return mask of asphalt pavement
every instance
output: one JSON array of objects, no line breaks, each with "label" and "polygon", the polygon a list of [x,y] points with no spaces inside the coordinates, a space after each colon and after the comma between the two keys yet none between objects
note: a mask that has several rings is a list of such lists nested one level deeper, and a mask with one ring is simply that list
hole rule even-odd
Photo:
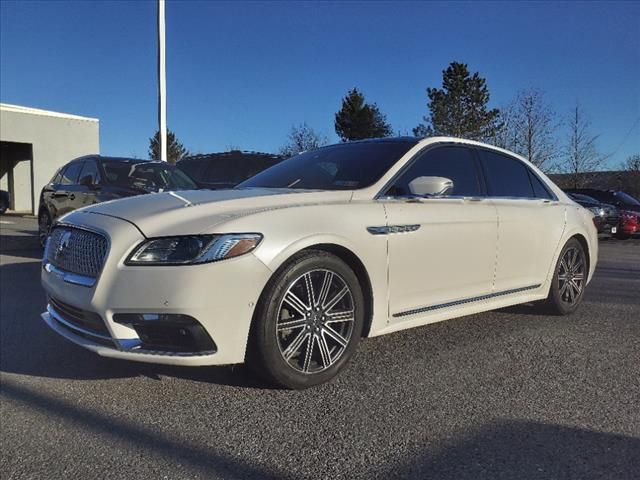
[{"label": "asphalt pavement", "polygon": [[72,344],[50,331],[38,316],[45,308],[44,293],[39,283],[40,266],[34,219],[3,215],[0,224],[0,479],[78,479],[345,478],[406,478],[476,480],[517,479],[640,479],[640,239],[602,241],[598,268],[580,309],[570,318],[540,316],[532,306],[522,306],[461,318],[363,341],[351,365],[332,383],[301,392],[272,389],[240,367],[182,368],[147,365],[101,358]]}]

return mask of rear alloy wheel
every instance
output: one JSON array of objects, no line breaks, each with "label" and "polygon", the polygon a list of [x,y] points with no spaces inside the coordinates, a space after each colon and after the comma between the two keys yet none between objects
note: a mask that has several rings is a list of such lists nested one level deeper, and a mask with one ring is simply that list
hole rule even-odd
[{"label": "rear alloy wheel", "polygon": [[576,310],[582,299],[584,292],[588,272],[586,255],[583,247],[581,243],[575,239],[570,239],[565,246],[562,251],[558,261],[550,289],[549,295],[546,301],[546,305],[551,312],[560,315],[566,315],[572,313]]},{"label": "rear alloy wheel", "polygon": [[38,232],[40,245],[44,248],[51,229],[51,218],[49,214],[46,210],[42,210],[38,217]]},{"label": "rear alloy wheel", "polygon": [[271,381],[286,388],[301,389],[325,382],[335,376],[346,364],[355,351],[362,331],[364,299],[356,275],[342,260],[325,251],[309,251],[295,258],[277,274],[268,287],[257,313],[252,349],[249,353],[249,361],[260,373]]}]

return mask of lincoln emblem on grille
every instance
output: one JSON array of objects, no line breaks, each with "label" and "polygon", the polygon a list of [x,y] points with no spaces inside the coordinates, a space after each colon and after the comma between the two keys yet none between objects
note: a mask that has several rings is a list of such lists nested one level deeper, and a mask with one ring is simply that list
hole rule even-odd
[{"label": "lincoln emblem on grille", "polygon": [[70,245],[70,240],[72,232],[67,230],[62,236],[56,249],[55,254],[55,258],[56,260],[64,258],[64,252]]}]

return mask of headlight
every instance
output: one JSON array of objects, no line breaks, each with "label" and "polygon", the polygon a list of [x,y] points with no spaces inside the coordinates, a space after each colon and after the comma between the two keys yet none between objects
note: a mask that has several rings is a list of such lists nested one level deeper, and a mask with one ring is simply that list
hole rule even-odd
[{"label": "headlight", "polygon": [[262,234],[252,234],[195,235],[167,237],[149,239],[138,246],[124,263],[128,265],[177,265],[206,263],[234,257],[247,253],[256,248],[262,239]]},{"label": "headlight", "polygon": [[590,207],[589,210],[596,216],[604,216],[605,213],[603,209],[599,207]]}]

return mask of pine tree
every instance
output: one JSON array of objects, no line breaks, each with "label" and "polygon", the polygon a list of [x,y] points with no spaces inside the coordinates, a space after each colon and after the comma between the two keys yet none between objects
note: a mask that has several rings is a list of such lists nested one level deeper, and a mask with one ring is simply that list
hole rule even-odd
[{"label": "pine tree", "polygon": [[[175,135],[171,130],[167,130],[167,159],[168,163],[174,164],[190,154],[187,150],[182,143],[178,141]],[[155,132],[153,137],[149,139],[149,158],[153,160],[160,160],[160,145],[159,130]]]},{"label": "pine tree", "polygon": [[476,140],[484,140],[495,137],[498,127],[499,109],[488,109],[490,95],[484,78],[480,77],[478,71],[471,75],[466,64],[453,62],[443,72],[442,88],[427,88],[429,115],[424,117],[424,123],[417,126],[413,131],[416,136],[444,135]]},{"label": "pine tree", "polygon": [[370,104],[365,102],[364,95],[355,88],[352,88],[343,99],[341,109],[335,115],[335,130],[338,136],[344,141],[356,140],[369,138],[386,137],[392,135],[392,128],[386,121],[386,117],[379,110],[376,104]]}]

